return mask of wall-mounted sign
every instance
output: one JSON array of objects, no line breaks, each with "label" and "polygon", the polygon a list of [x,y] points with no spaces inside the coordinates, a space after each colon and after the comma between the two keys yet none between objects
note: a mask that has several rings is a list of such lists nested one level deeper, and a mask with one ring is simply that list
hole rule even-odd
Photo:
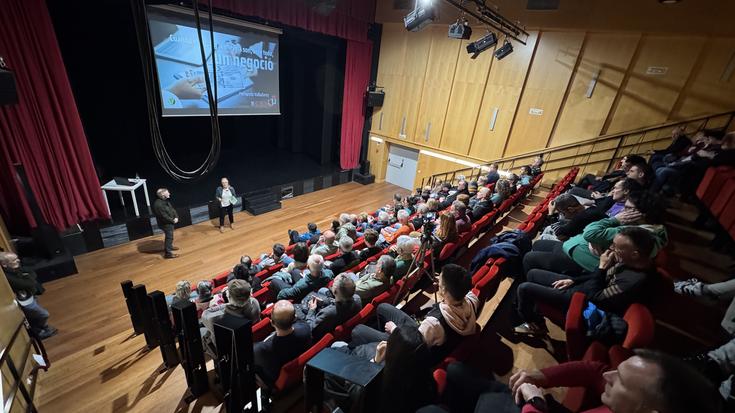
[{"label": "wall-mounted sign", "polygon": [[532,115],[539,116],[543,115],[543,109],[537,108],[530,108],[529,110],[529,114]]},{"label": "wall-mounted sign", "polygon": [[660,76],[665,75],[668,71],[668,67],[661,67],[651,66],[646,69],[646,74],[649,75],[653,75]]}]

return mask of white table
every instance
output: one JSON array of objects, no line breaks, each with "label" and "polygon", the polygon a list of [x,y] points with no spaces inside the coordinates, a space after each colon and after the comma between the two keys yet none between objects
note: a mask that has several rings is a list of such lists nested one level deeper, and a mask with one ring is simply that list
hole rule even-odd
[{"label": "white table", "polygon": [[101,186],[109,214],[111,213],[107,196],[106,191],[118,191],[122,205],[125,205],[123,196],[123,192],[131,192],[133,203],[136,216],[140,217],[135,191],[136,189],[142,186],[144,191],[145,198],[147,207],[150,207],[150,202],[147,190],[146,179],[138,178],[128,178],[132,182],[136,183],[132,185],[120,185],[115,182],[114,179]]}]

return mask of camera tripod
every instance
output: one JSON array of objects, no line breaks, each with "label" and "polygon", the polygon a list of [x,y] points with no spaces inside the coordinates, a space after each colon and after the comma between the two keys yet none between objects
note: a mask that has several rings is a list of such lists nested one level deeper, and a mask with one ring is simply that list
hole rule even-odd
[{"label": "camera tripod", "polygon": [[[421,244],[408,269],[405,277],[410,277],[413,271],[417,270],[422,273],[417,283],[425,276],[427,276],[432,284],[436,284],[435,259],[434,251],[432,247],[432,233],[425,230],[422,233]],[[397,305],[401,300],[404,288],[409,288],[405,282],[396,295],[393,304]],[[423,262],[425,258],[427,250],[429,251],[429,266],[428,270],[424,270]],[[438,297],[436,289],[434,295],[435,302],[438,302]],[[410,288],[408,292],[410,293]]]}]

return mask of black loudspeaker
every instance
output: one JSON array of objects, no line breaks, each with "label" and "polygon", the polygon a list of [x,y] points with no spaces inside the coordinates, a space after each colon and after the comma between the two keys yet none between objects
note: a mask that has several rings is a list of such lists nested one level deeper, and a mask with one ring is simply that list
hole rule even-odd
[{"label": "black loudspeaker", "polygon": [[179,221],[175,225],[176,229],[192,225],[191,211],[187,206],[182,208],[176,208],[176,211],[178,214]]},{"label": "black loudspeaker", "polygon": [[122,282],[121,281],[121,285],[126,302],[126,303],[133,328],[136,335],[143,334],[144,332],[141,317],[140,310],[136,304],[133,291],[133,284],[131,280],[127,280]]},{"label": "black loudspeaker", "polygon": [[173,368],[179,364],[179,359],[176,347],[173,328],[169,314],[168,307],[164,293],[157,290],[148,294],[150,304],[153,310],[154,324],[157,330],[159,341],[159,347],[161,351],[164,365],[168,368]]},{"label": "black loudspeaker", "polygon": [[18,103],[18,98],[16,86],[16,82],[15,77],[13,73],[0,67],[0,105],[5,105],[14,104]]},{"label": "black loudspeaker", "polygon": [[367,107],[379,107],[383,105],[385,94],[383,91],[367,91]]},{"label": "black loudspeaker", "polygon": [[171,309],[174,322],[174,331],[179,343],[179,347],[181,364],[185,372],[188,387],[191,397],[186,399],[189,403],[191,398],[196,398],[207,392],[209,387],[203,348],[196,308],[193,302],[180,302],[172,305]]},{"label": "black loudspeaker", "polygon": [[214,336],[217,348],[218,357],[215,362],[218,374],[223,391],[225,405],[228,412],[242,412],[245,406],[249,403],[257,407],[256,392],[256,386],[254,374],[252,333],[250,320],[226,314],[214,324]]},{"label": "black loudspeaker", "polygon": [[51,259],[63,255],[65,251],[63,242],[56,228],[44,222],[37,222],[37,226],[31,230],[31,235],[34,241],[36,248],[44,258]]},{"label": "black loudspeaker", "polygon": [[139,309],[141,322],[146,341],[147,347],[150,349],[157,347],[159,343],[156,329],[153,320],[153,312],[147,294],[145,286],[141,284],[139,284],[132,287],[133,297],[135,302],[135,306]]}]

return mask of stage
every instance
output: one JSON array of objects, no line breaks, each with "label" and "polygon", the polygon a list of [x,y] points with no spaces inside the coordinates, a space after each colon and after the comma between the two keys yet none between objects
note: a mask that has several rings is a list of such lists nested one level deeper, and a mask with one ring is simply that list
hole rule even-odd
[{"label": "stage", "polygon": [[183,372],[180,367],[160,374],[161,358],[159,349],[146,353],[144,337],[131,337],[132,329],[119,282],[128,279],[144,284],[149,292],[159,289],[170,293],[178,280],[185,279],[195,282],[232,267],[242,254],[256,255],[269,250],[274,242],[287,242],[287,229],[305,230],[306,222],[315,222],[323,229],[342,212],[372,211],[389,202],[394,192],[404,190],[388,183],[373,184],[365,186],[351,182],[283,201],[283,209],[256,216],[243,212],[235,215],[236,229],[220,234],[218,228],[208,221],[177,230],[175,234],[175,244],[180,247],[181,257],[166,261],[161,256],[162,236],[154,236],[76,256],[78,274],[45,283],[46,291],[39,300],[51,313],[49,322],[59,329],[59,334],[45,341],[53,367],[46,373],[41,373],[37,396],[39,411],[72,412],[88,412],[219,411],[218,402],[209,395],[187,407],[177,408],[186,388]]}]

